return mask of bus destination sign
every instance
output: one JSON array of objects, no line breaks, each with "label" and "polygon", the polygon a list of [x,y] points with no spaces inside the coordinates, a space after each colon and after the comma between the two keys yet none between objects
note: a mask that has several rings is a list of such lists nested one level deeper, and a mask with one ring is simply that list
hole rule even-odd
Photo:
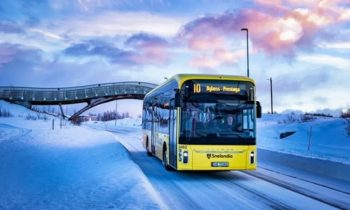
[{"label": "bus destination sign", "polygon": [[210,84],[194,83],[193,86],[193,93],[238,93],[242,90],[238,87],[232,86],[225,84]]}]

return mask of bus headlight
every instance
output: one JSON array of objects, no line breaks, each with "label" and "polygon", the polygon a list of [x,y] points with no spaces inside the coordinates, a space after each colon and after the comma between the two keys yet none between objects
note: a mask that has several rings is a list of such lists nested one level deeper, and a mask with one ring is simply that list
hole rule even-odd
[{"label": "bus headlight", "polygon": [[253,151],[250,153],[250,163],[253,164],[254,164],[255,154]]},{"label": "bus headlight", "polygon": [[184,151],[183,154],[183,163],[188,163],[188,151]]}]

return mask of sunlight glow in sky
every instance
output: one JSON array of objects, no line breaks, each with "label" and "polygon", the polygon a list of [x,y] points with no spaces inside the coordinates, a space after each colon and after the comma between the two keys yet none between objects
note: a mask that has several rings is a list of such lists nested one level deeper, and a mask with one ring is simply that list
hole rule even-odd
[{"label": "sunlight glow in sky", "polygon": [[[250,61],[250,76],[257,81],[258,98],[262,103],[265,113],[269,110],[269,78],[273,77],[275,109],[279,112],[289,109],[309,111],[350,108],[350,60],[350,2],[343,0],[306,0],[302,1],[290,0],[248,0],[244,1],[224,0],[215,1],[201,0],[152,0],[148,1],[140,0],[32,0],[1,0],[0,5],[0,86],[8,86],[61,87],[123,81],[145,81],[159,84],[176,73],[201,73],[246,75],[246,35],[240,29],[244,27],[249,29]],[[127,106],[134,101],[128,101],[121,104],[122,109],[140,113],[141,102],[134,102],[139,105]]]}]

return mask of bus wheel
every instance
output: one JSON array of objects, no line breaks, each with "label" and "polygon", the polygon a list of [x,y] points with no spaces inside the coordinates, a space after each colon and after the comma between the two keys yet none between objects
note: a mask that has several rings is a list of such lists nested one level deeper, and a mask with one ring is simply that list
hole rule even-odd
[{"label": "bus wheel", "polygon": [[147,136],[146,142],[146,146],[147,156],[152,156],[152,153],[148,151],[150,150],[148,150],[149,144],[148,138]]},{"label": "bus wheel", "polygon": [[171,168],[168,163],[166,156],[166,150],[163,150],[163,156],[162,160],[163,166],[164,166],[166,170],[171,170]]}]

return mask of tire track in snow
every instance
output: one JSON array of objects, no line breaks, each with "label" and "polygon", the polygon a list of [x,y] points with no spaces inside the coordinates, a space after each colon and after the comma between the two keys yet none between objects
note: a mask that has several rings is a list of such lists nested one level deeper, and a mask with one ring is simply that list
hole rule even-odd
[{"label": "tire track in snow", "polygon": [[263,167],[259,166],[259,168],[264,169],[264,170],[279,174],[283,176],[289,177],[294,179],[298,179],[298,180],[306,182],[322,187],[332,190],[349,195],[350,195],[350,192],[349,192],[332,187],[322,184],[312,181],[295,176],[289,175],[281,172],[266,168],[267,167]]},{"label": "tire track in snow", "polygon": [[[217,186],[218,182],[217,183],[218,178],[216,177],[213,179],[212,174],[191,172],[168,172],[164,171],[163,167],[160,167],[160,172],[165,172],[168,180],[167,189],[165,190],[158,186],[158,192],[164,196],[171,209],[197,209],[210,208],[221,204],[216,203],[224,198],[228,198],[232,199],[232,202],[228,202],[221,207],[228,208],[240,208],[259,209],[263,208],[280,209],[292,209],[291,207],[272,199],[265,195],[258,193],[253,190],[236,183],[231,179],[219,178],[222,183],[220,188]],[[130,153],[136,152],[141,153],[145,153],[144,149],[139,147],[141,144],[137,146],[134,144],[136,140],[130,141],[130,138],[135,139],[140,136],[130,132],[130,130],[126,129],[115,130],[110,129],[107,131],[113,132],[118,138],[124,146],[128,149]],[[203,202],[198,204],[198,200],[189,199],[194,195],[189,195],[186,189],[186,185],[183,183],[179,187],[176,182],[172,181],[173,177],[174,176],[178,177],[183,175],[186,174],[192,177],[192,179],[199,179],[208,178],[208,181],[200,184],[198,184],[191,182],[191,193],[199,195],[205,193],[209,194],[207,199],[203,200]],[[138,158],[131,154],[140,167],[150,179],[149,168],[144,166],[146,161],[138,160]],[[205,192],[196,192],[196,184],[198,188],[203,189],[203,184],[207,185],[206,189],[209,189]],[[173,202],[172,200],[166,198],[174,194],[177,195],[177,202]],[[262,202],[258,204],[250,201],[257,199]],[[217,202],[213,197],[217,196],[214,194],[219,194]],[[212,203],[212,205],[206,206],[202,204]],[[213,182],[210,179],[217,180]],[[125,139],[126,135],[129,139]],[[160,166],[160,163],[155,163]],[[178,173],[176,174],[170,174],[172,173]],[[243,189],[244,193],[241,193]]]},{"label": "tire track in snow", "polygon": [[285,181],[268,176],[265,175],[259,172],[241,172],[251,176],[252,176],[270,183],[279,186],[288,190],[302,195],[330,206],[339,209],[348,209],[349,207],[349,203],[345,203],[338,201],[336,201],[329,199],[325,196],[319,196],[321,195],[317,193],[319,192],[314,192],[303,187],[292,184]]},{"label": "tire track in snow", "polygon": [[[321,199],[315,199],[306,194],[302,194],[292,189],[289,189],[267,179],[250,175],[256,173],[248,172],[219,172],[225,174],[221,177],[220,174],[213,173],[177,172],[165,172],[159,160],[154,158],[149,161],[141,144],[139,129],[114,129],[109,131],[114,133],[122,139],[121,141],[128,150],[135,161],[144,172],[147,177],[163,198],[171,209],[205,209],[212,208],[216,205],[211,205],[212,201],[207,200],[215,197],[215,193],[209,193],[209,190],[218,192],[223,198],[232,199],[232,203],[237,203],[236,208],[248,208],[253,210],[254,206],[247,205],[247,201],[256,205],[260,208],[262,207],[274,209],[290,209],[303,207],[304,203],[317,205],[321,208],[328,209],[333,207],[343,209],[344,206],[334,203],[325,202]],[[207,193],[208,199],[198,202],[188,191],[199,193]],[[166,186],[157,186],[156,179],[167,179]],[[288,198],[284,198],[279,193],[283,194],[300,199],[295,202],[288,201]],[[218,208],[223,201],[221,207],[228,207],[223,200],[218,199]],[[248,179],[248,182],[244,182],[235,178],[242,177]],[[182,177],[187,177],[184,179],[199,179],[192,182],[188,180],[182,181]],[[174,195],[178,196],[174,202],[169,196]],[[207,181],[202,185],[197,183],[202,179]],[[239,192],[243,197],[232,196]],[[269,193],[269,188],[273,190],[275,194]],[[191,186],[190,190],[185,190],[186,186]],[[195,188],[206,189],[201,192]],[[239,203],[245,203],[246,206],[240,206]],[[267,190],[261,189],[268,186]],[[257,187],[253,185],[257,183]],[[204,204],[210,204],[207,206]]]}]

